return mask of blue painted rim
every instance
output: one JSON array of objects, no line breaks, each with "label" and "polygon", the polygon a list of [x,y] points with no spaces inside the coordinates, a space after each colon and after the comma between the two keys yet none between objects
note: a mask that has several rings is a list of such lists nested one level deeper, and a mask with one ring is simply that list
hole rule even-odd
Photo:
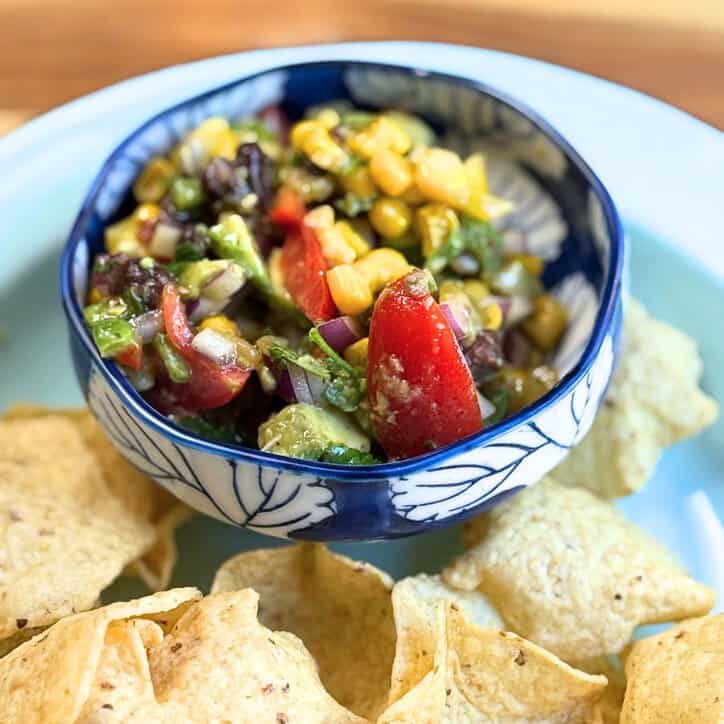
[{"label": "blue painted rim", "polygon": [[[567,394],[588,373],[610,328],[621,291],[625,253],[624,231],[615,204],[603,183],[567,140],[536,111],[505,93],[479,81],[411,66],[350,60],[309,62],[269,67],[189,98],[153,116],[125,138],[107,158],[86,194],[63,251],[60,266],[60,291],[64,310],[73,331],[79,336],[86,352],[127,409],[157,432],[177,444],[210,454],[273,468],[339,480],[360,482],[398,477],[436,466],[449,458],[482,446],[518,426],[534,421],[536,415]],[[554,389],[530,406],[493,427],[421,456],[401,461],[359,467],[308,461],[206,440],[191,434],[170,422],[143,399],[130,384],[116,364],[101,358],[84,323],[82,311],[75,298],[73,287],[73,261],[101,189],[115,162],[133,140],[149,126],[167,115],[195,105],[223,91],[275,72],[322,69],[336,66],[344,72],[355,68],[394,71],[466,87],[496,99],[522,114],[554,142],[589,183],[601,203],[611,242],[608,268],[593,332],[579,362]]]}]

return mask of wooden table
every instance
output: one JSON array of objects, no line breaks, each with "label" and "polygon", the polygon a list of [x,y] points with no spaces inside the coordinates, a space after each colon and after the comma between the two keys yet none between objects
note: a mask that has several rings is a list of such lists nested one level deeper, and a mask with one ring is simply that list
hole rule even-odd
[{"label": "wooden table", "polygon": [[446,41],[493,48],[536,57],[608,78],[665,99],[714,125],[724,129],[724,0],[572,0],[364,0],[354,3],[325,0],[116,0],[112,3],[93,0],[0,0],[0,133],[42,111],[113,82],[166,65],[249,48],[351,39],[413,39]]}]

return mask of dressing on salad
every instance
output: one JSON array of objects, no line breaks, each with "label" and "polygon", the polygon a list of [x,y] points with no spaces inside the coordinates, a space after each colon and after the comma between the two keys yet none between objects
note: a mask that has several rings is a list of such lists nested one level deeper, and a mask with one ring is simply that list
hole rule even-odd
[{"label": "dressing on salad", "polygon": [[357,465],[413,457],[473,434],[533,402],[557,384],[556,372],[545,363],[566,329],[566,310],[540,283],[543,261],[534,255],[509,252],[496,224],[513,206],[488,190],[485,159],[479,152],[464,158],[438,145],[434,131],[423,120],[397,111],[367,112],[340,104],[317,109],[290,127],[280,109],[268,108],[256,118],[234,122],[218,117],[206,119],[165,157],[152,158],[134,184],[135,211],[105,229],[105,251],[93,260],[85,320],[102,357],[116,360],[143,398],[172,421],[202,436],[310,460]]}]

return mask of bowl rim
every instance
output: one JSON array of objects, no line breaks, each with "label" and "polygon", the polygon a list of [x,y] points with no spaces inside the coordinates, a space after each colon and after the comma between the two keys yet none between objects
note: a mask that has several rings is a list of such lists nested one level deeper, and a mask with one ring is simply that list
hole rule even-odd
[{"label": "bowl rim", "polygon": [[[534,421],[537,415],[569,393],[593,365],[612,323],[621,291],[625,254],[625,238],[621,219],[609,192],[593,170],[560,132],[533,108],[483,81],[409,65],[351,59],[315,60],[269,66],[187,98],[153,115],[125,137],[106,158],[86,193],[62,252],[60,263],[60,291],[63,308],[71,328],[79,338],[84,349],[126,409],[173,443],[224,458],[321,478],[355,482],[365,482],[395,478],[436,467],[447,459],[483,446],[513,429]],[[166,116],[193,106],[219,93],[269,74],[295,70],[312,70],[326,67],[357,68],[389,70],[469,88],[500,101],[524,116],[557,146],[584,177],[600,202],[610,237],[609,262],[593,330],[579,361],[552,390],[534,403],[492,427],[420,456],[403,460],[362,466],[352,466],[304,460],[202,438],[183,429],[166,418],[141,397],[114,362],[101,358],[84,323],[82,311],[74,295],[73,268],[78,248],[100,192],[116,161],[130,144],[147,128]]]}]

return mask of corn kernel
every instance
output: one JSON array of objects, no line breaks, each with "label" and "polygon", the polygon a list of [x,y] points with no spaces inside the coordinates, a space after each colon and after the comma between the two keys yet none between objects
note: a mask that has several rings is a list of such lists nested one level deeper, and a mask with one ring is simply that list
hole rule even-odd
[{"label": "corn kernel", "polygon": [[344,359],[352,365],[358,367],[366,367],[367,361],[369,340],[367,336],[347,346],[343,353]]},{"label": "corn kernel", "polygon": [[229,339],[235,339],[241,335],[237,324],[224,315],[215,315],[204,319],[199,325],[199,329],[211,329]]},{"label": "corn kernel", "polygon": [[473,193],[483,194],[488,192],[488,186],[486,168],[484,156],[479,153],[474,153],[464,161],[464,167],[469,187]]},{"label": "corn kernel", "polygon": [[456,297],[462,293],[464,293],[464,285],[462,280],[458,279],[447,279],[442,281],[439,287],[439,300],[442,302]]},{"label": "corn kernel", "polygon": [[388,149],[381,149],[374,154],[370,162],[370,173],[377,186],[385,193],[391,196],[399,196],[409,189],[413,182],[413,171],[411,162],[405,157]]},{"label": "corn kernel", "polygon": [[369,213],[369,220],[375,230],[383,236],[390,239],[398,238],[405,234],[411,226],[412,214],[409,206],[399,199],[389,198],[381,198],[374,203]]},{"label": "corn kernel", "polygon": [[301,151],[317,166],[322,169],[337,172],[341,171],[348,163],[349,157],[345,150],[331,137],[326,127],[316,120],[298,122],[293,128],[290,138],[293,147]]},{"label": "corn kernel", "polygon": [[431,200],[446,203],[457,208],[465,208],[470,198],[470,191],[464,166],[459,156],[450,150],[439,148],[419,149],[416,154],[415,171],[415,183],[421,193]]},{"label": "corn kernel", "polygon": [[419,208],[416,213],[416,225],[417,231],[422,240],[422,247],[423,255],[427,258],[440,248],[447,240],[451,232],[459,227],[458,216],[452,208],[444,204],[438,203],[436,204],[428,204]]},{"label": "corn kernel", "polygon": [[396,250],[382,247],[373,250],[355,263],[354,268],[366,279],[372,294],[380,291],[389,283],[405,275],[409,271],[410,266],[403,254]]},{"label": "corn kernel", "polygon": [[353,152],[370,160],[378,150],[389,149],[399,154],[406,154],[411,146],[410,139],[400,126],[387,118],[383,117],[378,117],[365,128],[350,136],[348,143]]},{"label": "corn kernel", "polygon": [[329,228],[333,226],[335,221],[334,214],[334,210],[331,205],[326,204],[318,206],[307,212],[304,218],[304,223],[316,230],[319,229]]},{"label": "corn kernel", "polygon": [[522,254],[513,254],[508,257],[508,260],[513,261],[519,261],[523,266],[526,272],[530,275],[535,277],[540,276],[543,270],[543,261],[541,258],[534,255],[520,253]]},{"label": "corn kernel", "polygon": [[472,193],[468,201],[464,206],[464,210],[470,215],[477,219],[485,221],[498,219],[508,214],[514,209],[514,204],[508,200],[486,193]]},{"label": "corn kernel", "polygon": [[163,157],[158,156],[151,159],[144,168],[141,174],[135,182],[133,186],[133,194],[138,202],[151,202],[156,203],[160,201],[166,192],[175,172],[173,164],[167,159]]},{"label": "corn kernel", "polygon": [[414,183],[406,191],[399,196],[400,199],[404,201],[409,205],[414,206],[418,206],[425,203],[427,200],[425,196],[421,192]]},{"label": "corn kernel", "polygon": [[94,287],[90,291],[88,295],[87,304],[95,304],[100,302],[103,300],[103,296],[99,289]]},{"label": "corn kernel", "polygon": [[475,279],[468,279],[463,282],[464,291],[475,304],[478,304],[485,299],[490,296],[490,290],[486,284],[479,280]]},{"label": "corn kernel", "polygon": [[545,294],[535,298],[533,311],[531,315],[521,323],[521,328],[525,335],[540,349],[546,351],[553,349],[560,339],[567,326],[567,312],[564,306],[553,296]]},{"label": "corn kernel", "polygon": [[308,133],[320,126],[320,124],[315,120],[306,120],[297,123],[291,128],[289,140],[292,146],[295,150],[302,150],[304,141]]},{"label": "corn kernel", "polygon": [[331,130],[338,126],[341,120],[337,111],[332,108],[324,108],[316,115],[316,120],[324,126],[327,130]]},{"label": "corn kernel", "polygon": [[137,222],[154,221],[159,218],[160,208],[157,204],[147,203],[139,205],[133,213],[132,218]]},{"label": "corn kernel", "polygon": [[503,319],[503,315],[501,307],[499,304],[492,304],[485,306],[482,310],[483,325],[485,329],[494,331],[499,330],[502,325]]},{"label": "corn kernel", "polygon": [[223,137],[228,137],[230,133],[230,128],[227,120],[221,117],[210,117],[204,121],[195,129],[191,131],[177,147],[172,154],[172,159],[179,168],[186,174],[193,175],[205,166],[208,161],[216,153],[217,143],[223,150],[224,144]]},{"label": "corn kernel", "polygon": [[368,198],[376,195],[377,189],[371,176],[370,169],[367,165],[362,165],[356,167],[341,177],[341,183],[345,191],[352,193],[361,198]]},{"label": "corn kernel", "polygon": [[331,295],[338,309],[342,314],[355,315],[362,313],[372,305],[373,298],[369,283],[363,274],[351,264],[341,264],[327,271],[326,277]]},{"label": "corn kernel", "polygon": [[316,234],[321,246],[322,253],[329,266],[332,267],[342,264],[348,264],[353,262],[357,257],[355,250],[348,244],[341,230],[335,226],[317,230]]},{"label": "corn kernel", "polygon": [[232,161],[236,158],[236,154],[239,143],[238,136],[230,127],[218,134],[212,145],[211,155],[221,157],[227,160]]},{"label": "corn kernel", "polygon": [[370,251],[370,246],[366,239],[354,229],[354,228],[348,221],[339,221],[335,223],[335,228],[339,230],[348,246],[354,250],[357,257],[361,257]]}]

